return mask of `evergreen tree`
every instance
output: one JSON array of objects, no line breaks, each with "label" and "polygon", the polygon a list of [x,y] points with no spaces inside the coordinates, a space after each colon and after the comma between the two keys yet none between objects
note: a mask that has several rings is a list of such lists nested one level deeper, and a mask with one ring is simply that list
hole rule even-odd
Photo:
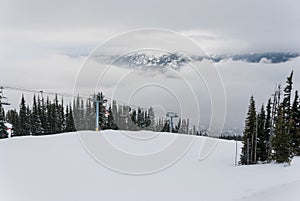
[{"label": "evergreen tree", "polygon": [[32,135],[41,135],[43,134],[43,130],[41,121],[39,113],[39,108],[36,100],[36,96],[34,94],[33,101],[32,114],[31,118],[32,124]]},{"label": "evergreen tree", "polygon": [[293,154],[292,153],[292,134],[290,133],[292,126],[293,120],[292,122],[291,105],[291,96],[293,81],[292,82],[293,76],[293,71],[292,71],[286,82],[286,86],[284,89],[284,96],[283,101],[278,111],[278,119],[276,120],[275,131],[275,135],[272,140],[272,147],[274,151],[274,159],[278,162],[280,163],[285,162],[289,162],[292,158]]},{"label": "evergreen tree", "polygon": [[92,104],[90,100],[87,101],[86,112],[86,119],[87,119],[86,121],[88,125],[87,124],[87,129],[90,130],[95,130],[95,108],[92,107]]},{"label": "evergreen tree", "polygon": [[269,145],[269,152],[268,156],[269,160],[272,160],[272,153],[271,153],[273,149],[273,145],[272,145],[274,133],[275,127],[275,122],[277,121],[278,117],[278,111],[280,106],[282,90],[281,91],[281,86],[279,83],[275,89],[275,91],[273,95],[272,94],[273,102],[272,100],[271,115],[271,124],[270,128]]},{"label": "evergreen tree", "polygon": [[42,128],[42,132],[43,134],[47,133],[47,128],[48,130],[47,124],[48,126],[47,121],[47,111],[45,103],[43,96],[42,95],[41,101],[39,97],[38,98],[38,114],[40,117]]},{"label": "evergreen tree", "polygon": [[109,129],[117,130],[118,128],[118,127],[115,122],[114,117],[114,115],[112,109],[112,105],[110,106],[109,107],[108,114],[109,112],[107,119],[107,124],[106,128]]},{"label": "evergreen tree", "polygon": [[186,131],[186,120],[184,119],[182,120],[181,121],[181,125],[178,132],[182,134],[187,134],[185,133]]},{"label": "evergreen tree", "polygon": [[141,108],[139,106],[137,116],[137,124],[139,131],[141,127],[142,129],[143,121],[143,116]]},{"label": "evergreen tree", "polygon": [[61,127],[63,126],[59,124],[61,123],[60,116],[60,107],[57,95],[56,93],[55,97],[54,102],[52,106],[52,112],[53,118],[52,122],[53,134],[56,133],[60,133],[61,131]]},{"label": "evergreen tree", "polygon": [[271,131],[273,129],[271,111],[271,99],[269,99],[267,105],[266,109],[266,113],[265,128],[264,127],[266,145],[267,153],[267,160],[270,160],[271,158],[271,152],[270,143],[271,145],[270,141]]},{"label": "evergreen tree", "polygon": [[63,97],[61,100],[61,104],[58,104],[57,107],[58,115],[57,113],[58,125],[58,133],[60,133],[64,132],[65,128],[65,123],[64,104]]},{"label": "evergreen tree", "polygon": [[137,113],[135,109],[133,109],[132,112],[131,116],[131,120],[130,123],[131,121],[131,126],[130,130],[137,130],[138,126],[137,128]]},{"label": "evergreen tree", "polygon": [[268,144],[267,140],[268,140],[267,132],[265,131],[266,127],[266,120],[264,107],[262,104],[261,110],[257,117],[257,154],[256,158],[261,161],[263,162],[267,160],[268,156],[268,147],[267,149]]},{"label": "evergreen tree", "polygon": [[46,128],[45,130],[45,134],[49,134],[53,133],[52,126],[53,118],[52,113],[51,100],[50,102],[48,95],[47,98],[45,106],[45,113],[46,117],[45,128]]},{"label": "evergreen tree", "polygon": [[161,131],[162,132],[170,132],[170,121],[169,120],[165,120],[164,125]]},{"label": "evergreen tree", "polygon": [[257,140],[255,139],[256,133],[256,115],[255,102],[253,96],[251,96],[250,101],[250,103],[247,115],[245,122],[245,126],[243,138],[243,144],[242,151],[240,159],[241,164],[251,164],[255,163],[254,158],[255,160],[254,154],[255,150],[255,146],[254,142]]},{"label": "evergreen tree", "polygon": [[19,113],[19,133],[16,133],[16,135],[28,135],[29,133],[28,134],[27,123],[27,109],[26,107],[24,95],[22,95],[20,106]]},{"label": "evergreen tree", "polygon": [[105,129],[105,127],[107,123],[107,117],[105,116],[106,114],[106,108],[104,104],[108,101],[105,98],[105,97],[102,92],[97,94],[96,98],[99,102],[98,101],[99,107],[99,127],[101,130]]},{"label": "evergreen tree", "polygon": [[285,125],[285,116],[283,104],[279,107],[278,113],[278,117],[276,121],[276,123],[274,135],[272,139],[273,155],[274,160],[279,163],[288,162],[290,162],[291,158],[291,146],[290,139],[291,141],[290,135],[286,132]]},{"label": "evergreen tree", "polygon": [[290,113],[291,107],[291,96],[293,81],[292,82],[293,76],[293,70],[290,75],[287,79],[286,84],[286,86],[284,90],[283,108],[284,114],[284,119],[287,124],[288,124],[288,123],[290,119],[291,111]]},{"label": "evergreen tree", "polygon": [[7,117],[6,117],[8,122],[12,124],[12,136],[17,135],[18,135],[19,132],[20,134],[19,123],[19,117],[18,113],[15,109],[13,110],[9,110],[7,113]]},{"label": "evergreen tree", "polygon": [[4,109],[1,102],[1,96],[0,98],[0,138],[6,138],[8,137],[7,128],[5,125],[5,114]]},{"label": "evergreen tree", "polygon": [[74,120],[73,115],[72,109],[71,105],[69,106],[67,106],[66,111],[66,123],[65,132],[72,132],[76,131]]},{"label": "evergreen tree", "polygon": [[179,120],[173,131],[173,133],[178,133],[180,131],[181,125],[182,120],[180,118]]},{"label": "evergreen tree", "polygon": [[299,98],[298,91],[295,91],[294,101],[293,102],[291,110],[291,125],[290,129],[291,139],[293,154],[297,156],[300,156],[300,117],[299,102]]},{"label": "evergreen tree", "polygon": [[154,131],[156,130],[155,126],[156,128],[155,114],[153,108],[154,107],[150,107],[148,111],[149,119],[148,117],[149,121],[149,130]]}]

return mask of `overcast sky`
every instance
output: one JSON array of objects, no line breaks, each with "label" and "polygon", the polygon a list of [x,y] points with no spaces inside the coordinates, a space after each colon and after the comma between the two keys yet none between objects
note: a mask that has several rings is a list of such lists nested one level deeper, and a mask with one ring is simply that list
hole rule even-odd
[{"label": "overcast sky", "polygon": [[[87,55],[101,43],[122,33],[136,29],[151,28],[160,28],[175,31],[194,40],[206,53],[215,54],[232,54],[275,51],[300,52],[300,29],[299,25],[300,17],[300,2],[296,0],[277,1],[271,0],[253,0],[249,1],[235,0],[228,0],[160,1],[156,0],[146,1],[135,0],[131,1],[68,1],[0,0],[0,84],[26,87],[28,88],[67,92],[71,93],[78,73]],[[275,83],[284,81],[291,69],[295,70],[298,77],[300,76],[299,66],[300,62],[298,58],[289,62],[278,64],[252,64],[228,61],[216,65],[222,77],[226,91],[228,104],[227,122],[228,126],[242,126],[250,95],[254,94],[257,98],[259,104],[266,100],[273,90]],[[11,96],[11,101],[15,107],[19,102],[20,94],[8,91],[7,94]],[[139,73],[134,76],[145,77],[149,75]],[[295,81],[297,85],[300,81],[296,76]]]}]

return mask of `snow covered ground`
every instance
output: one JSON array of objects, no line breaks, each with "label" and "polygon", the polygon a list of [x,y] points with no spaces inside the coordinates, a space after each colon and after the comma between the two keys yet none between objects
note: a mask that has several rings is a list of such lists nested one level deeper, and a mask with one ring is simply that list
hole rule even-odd
[{"label": "snow covered ground", "polygon": [[[12,138],[0,141],[0,201],[83,201],[105,200],[120,201],[166,201],[170,200],[175,201],[189,200],[220,201],[238,200],[289,201],[299,200],[300,180],[300,158],[295,158],[290,167],[284,167],[280,164],[274,164],[234,167],[235,151],[235,141],[219,140],[215,150],[204,160],[199,160],[199,153],[207,138],[203,137],[196,137],[190,149],[181,159],[167,169],[152,174],[142,175],[133,175],[120,173],[103,166],[93,159],[82,145],[78,135],[98,136],[94,139],[102,140],[104,136],[117,147],[128,152],[145,154],[167,146],[177,135],[154,133],[145,131],[135,132],[107,131],[101,132],[81,131],[83,132],[48,136]],[[136,140],[126,135],[136,135],[148,136],[149,140]],[[192,136],[179,135],[179,139],[183,140]]]}]

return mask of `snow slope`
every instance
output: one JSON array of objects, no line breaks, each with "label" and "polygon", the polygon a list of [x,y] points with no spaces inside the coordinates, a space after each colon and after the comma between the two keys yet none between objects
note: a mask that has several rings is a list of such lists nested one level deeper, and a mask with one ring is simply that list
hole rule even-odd
[{"label": "snow slope", "polygon": [[[101,200],[124,201],[177,201],[188,200],[219,201],[240,200],[287,201],[298,200],[300,187],[300,158],[295,158],[289,168],[279,164],[275,164],[234,167],[235,142],[231,141],[219,140],[215,150],[204,160],[198,160],[199,153],[207,138],[203,137],[196,137],[191,147],[181,159],[167,169],[151,174],[137,176],[119,173],[101,165],[91,157],[82,145],[76,132],[58,135],[35,137],[28,137],[12,138],[0,141],[0,201],[80,201],[84,200],[91,201]],[[145,131],[135,132],[107,131],[101,132],[81,131],[79,135],[93,136],[100,140],[105,137],[117,147],[128,152],[143,154],[160,149],[167,145],[176,137],[183,140],[193,136],[175,135],[149,132]],[[137,140],[127,135],[142,135],[145,140]]]}]

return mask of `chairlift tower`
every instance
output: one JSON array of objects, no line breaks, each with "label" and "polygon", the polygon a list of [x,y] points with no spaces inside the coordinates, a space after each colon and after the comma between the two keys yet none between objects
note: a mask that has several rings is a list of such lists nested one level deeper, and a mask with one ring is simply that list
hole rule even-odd
[{"label": "chairlift tower", "polygon": [[95,117],[96,115],[95,126],[95,131],[99,131],[99,105],[100,103],[103,104],[107,102],[107,100],[105,99],[100,100],[97,98],[97,94],[94,98],[89,98],[89,100],[95,103],[96,107],[96,113]]},{"label": "chairlift tower", "polygon": [[173,119],[177,117],[178,117],[177,113],[173,112],[168,112],[167,111],[166,116],[169,117],[170,121],[169,125],[170,133],[172,133],[173,127]]}]

